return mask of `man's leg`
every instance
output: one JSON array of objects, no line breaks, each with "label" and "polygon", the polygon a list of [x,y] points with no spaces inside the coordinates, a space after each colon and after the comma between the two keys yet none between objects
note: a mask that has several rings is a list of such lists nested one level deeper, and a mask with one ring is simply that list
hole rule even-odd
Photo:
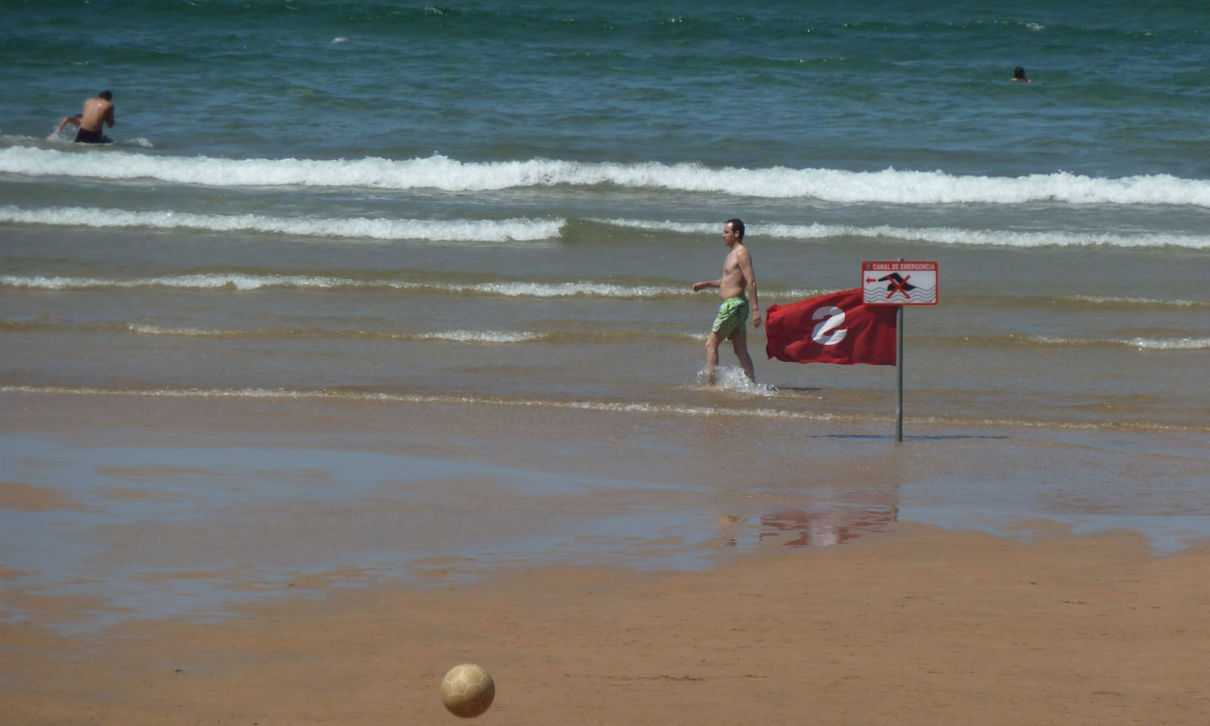
[{"label": "man's leg", "polygon": [[707,384],[712,385],[715,383],[715,370],[718,359],[718,349],[721,341],[717,332],[711,332],[708,336],[705,343],[706,358],[705,375]]},{"label": "man's leg", "polygon": [[747,349],[746,336],[746,329],[742,324],[735,332],[732,337],[732,342],[734,351],[747,377],[751,382],[755,383],[754,369],[752,360]]}]

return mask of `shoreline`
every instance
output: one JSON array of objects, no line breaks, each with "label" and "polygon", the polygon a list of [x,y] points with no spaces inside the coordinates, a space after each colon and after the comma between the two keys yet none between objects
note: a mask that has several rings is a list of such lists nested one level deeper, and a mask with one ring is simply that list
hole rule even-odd
[{"label": "shoreline", "polygon": [[886,432],[850,422],[734,419],[572,408],[484,407],[446,401],[404,404],[318,399],[212,399],[4,393],[0,432],[0,538],[0,566],[13,573],[0,587],[100,599],[95,615],[67,625],[81,631],[146,617],[224,618],[231,607],[272,596],[286,581],[334,578],[347,586],[467,582],[525,567],[576,566],[688,571],[710,570],[747,555],[789,549],[823,548],[889,536],[904,526],[930,525],[1024,540],[1052,527],[1079,535],[1121,530],[1141,535],[1158,555],[1177,553],[1210,539],[1210,495],[1195,483],[1210,479],[1205,442],[1190,433],[924,427],[898,447]]},{"label": "shoreline", "polygon": [[[804,400],[823,400],[822,388],[747,383],[738,368],[720,365],[721,381],[716,389],[700,384],[683,384],[673,389],[697,395],[692,403],[674,403],[662,400],[628,401],[605,397],[525,396],[479,393],[408,392],[383,388],[349,387],[292,388],[280,387],[149,387],[129,388],[82,385],[0,385],[0,396],[24,397],[144,399],[196,401],[277,402],[286,405],[296,402],[330,403],[334,405],[418,407],[453,406],[469,408],[530,409],[689,418],[766,419],[788,423],[845,425],[878,432],[895,423],[894,415],[882,411],[870,412],[870,403],[885,394],[862,390],[831,389],[831,410],[814,412],[803,406]],[[961,406],[960,399],[947,408],[950,412],[934,411],[904,416],[904,423],[925,431],[904,436],[918,439],[942,436],[953,438],[990,437],[1027,430],[1156,434],[1197,434],[1210,432],[1210,427],[1187,410],[1182,420],[1108,419],[1103,417],[1051,418],[992,417],[976,415],[964,418],[951,412]],[[970,429],[994,433],[945,433]],[[713,400],[701,394],[717,394]]]}]

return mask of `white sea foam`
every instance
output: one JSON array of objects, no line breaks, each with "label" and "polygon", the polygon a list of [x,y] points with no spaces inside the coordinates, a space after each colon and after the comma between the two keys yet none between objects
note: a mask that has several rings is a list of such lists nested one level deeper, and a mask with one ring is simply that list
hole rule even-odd
[{"label": "white sea foam", "polygon": [[180,388],[134,389],[83,387],[0,385],[0,393],[100,396],[125,396],[163,398],[264,399],[358,401],[409,404],[478,405],[512,407],[565,409],[615,413],[669,415],[700,417],[746,417],[827,421],[879,420],[875,417],[809,413],[766,408],[760,409],[628,402],[524,399],[513,399],[475,396],[404,394],[334,390],[247,388]]},{"label": "white sea foam", "polygon": [[10,287],[53,290],[64,290],[102,288],[166,287],[192,289],[215,289],[254,290],[266,287],[307,287],[326,288],[365,285],[356,280],[329,277],[307,276],[220,274],[199,274],[127,279],[53,276],[20,276],[6,275],[0,276],[0,285]]},{"label": "white sea foam", "polygon": [[389,280],[364,280],[325,276],[283,275],[263,275],[232,273],[205,273],[199,274],[126,279],[85,277],[0,275],[0,286],[31,289],[62,290],[105,288],[163,287],[206,290],[225,289],[248,291],[274,287],[327,289],[346,288],[384,288],[454,294],[466,294],[550,298],[581,296],[615,298],[637,298],[659,296],[687,296],[695,294],[687,287],[631,286],[583,281],[556,283],[512,282],[461,284],[453,283],[435,283]]},{"label": "white sea foam", "polygon": [[1126,344],[1144,350],[1198,350],[1210,348],[1210,338],[1193,338],[1189,337],[1165,339],[1154,339],[1138,337],[1126,340]]},{"label": "white sea foam", "polygon": [[1139,350],[1154,351],[1182,351],[1210,349],[1210,338],[1181,337],[1177,338],[1147,338],[1143,337],[1095,339],[1091,338],[1070,338],[1047,336],[1032,336],[1028,339],[1033,342],[1049,345],[1066,346],[1099,346],[1106,345],[1132,347]]},{"label": "white sea foam", "polygon": [[464,293],[494,294],[510,297],[532,297],[549,298],[583,296],[615,298],[635,298],[661,296],[682,296],[694,294],[687,288],[660,286],[633,286],[588,282],[544,283],[512,282],[508,283],[486,283],[470,285],[455,285],[447,286],[451,292]]},{"label": "white sea foam", "polygon": [[466,343],[512,343],[529,342],[541,339],[542,335],[538,333],[526,332],[492,331],[453,330],[419,334],[415,337],[422,340],[435,340]]},{"label": "white sea foam", "polygon": [[194,337],[245,337],[260,336],[264,337],[300,335],[307,336],[348,336],[386,339],[498,344],[530,342],[544,339],[542,334],[533,332],[453,330],[422,333],[395,333],[383,331],[349,330],[241,330],[167,327],[132,323],[125,326],[129,332],[140,335]]},{"label": "white sea foam", "polygon": [[[737,393],[766,397],[776,396],[776,388],[767,384],[755,383],[749,379],[741,368],[725,366],[716,367],[715,385],[720,389]],[[698,383],[705,383],[705,373],[704,369],[697,374]]]},{"label": "white sea foam", "polygon": [[212,329],[190,328],[172,328],[142,324],[128,324],[126,330],[139,335],[153,335],[195,337],[227,337],[240,334],[240,331]]},{"label": "white sea foam", "polygon": [[[1210,236],[1159,234],[1120,235],[1122,234],[1059,231],[1035,232],[937,227],[899,227],[883,225],[867,226],[811,224],[799,225],[749,223],[747,227],[747,234],[782,239],[829,239],[841,237],[884,238],[926,242],[940,244],[1028,248],[1050,246],[1083,246],[1102,245],[1120,247],[1155,247],[1172,246],[1193,249],[1210,249]],[[593,219],[589,221],[620,227],[670,231],[687,234],[714,234],[720,229],[717,222],[684,222],[625,219]]]},{"label": "white sea foam", "polygon": [[1036,201],[1053,201],[1075,204],[1166,204],[1210,207],[1210,182],[1157,174],[1104,179],[1062,172],[1014,177],[964,176],[937,171],[903,171],[890,168],[872,173],[813,168],[713,168],[698,164],[584,162],[538,159],[498,162],[463,162],[440,155],[404,160],[371,157],[352,160],[267,159],[162,156],[120,151],[104,154],[86,154],[21,146],[0,149],[0,172],[32,176],[67,176],[112,179],[152,179],[176,183],[227,187],[270,186],[364,187],[390,189],[430,188],[449,191],[495,190],[522,187],[611,185],[634,188],[651,188],[769,198],[813,198],[832,202],[914,204],[963,203],[1014,204]]},{"label": "white sea foam", "polygon": [[[227,399],[320,400],[415,405],[429,404],[564,409],[640,415],[664,415],[694,417],[755,418],[824,422],[828,423],[887,422],[892,419],[882,415],[817,413],[766,408],[755,408],[696,406],[639,402],[579,401],[528,399],[507,399],[482,396],[430,395],[328,390],[245,388],[210,389],[196,388],[125,389],[91,387],[0,385],[0,394],[97,396],[120,396],[174,399],[185,398]],[[1200,431],[1210,430],[1207,426],[1177,425],[1145,421],[1080,422],[909,416],[904,419],[906,423],[966,427],[971,425],[1081,430]]]},{"label": "white sea foam", "polygon": [[[153,287],[204,290],[252,291],[267,288],[288,288],[325,290],[350,288],[387,289],[439,294],[547,298],[591,297],[625,299],[664,297],[690,297],[696,295],[686,286],[628,285],[583,281],[559,282],[528,282],[448,283],[382,279],[361,279],[327,276],[227,273],[216,272],[139,278],[112,278],[30,275],[0,275],[0,287],[41,290],[127,289]],[[1117,305],[1145,305],[1187,307],[1208,306],[1210,302],[1202,301],[1115,297],[1073,296],[1067,299],[1082,303]],[[833,291],[824,289],[791,289],[787,290],[761,290],[762,298],[796,300]]]},{"label": "white sea foam", "polygon": [[1194,307],[1210,305],[1209,301],[1203,301],[1179,299],[1173,299],[1169,300],[1153,298],[1118,296],[1099,296],[1077,295],[1068,298],[1077,302],[1104,305],[1128,305],[1190,307]]},{"label": "white sea foam", "polygon": [[96,332],[126,332],[134,335],[209,338],[279,338],[302,337],[325,338],[356,338],[403,341],[435,341],[480,344],[506,344],[540,342],[573,344],[627,342],[642,339],[664,339],[702,341],[707,337],[701,332],[654,332],[650,330],[587,330],[540,332],[526,331],[470,330],[461,329],[423,332],[405,332],[386,330],[335,328],[255,328],[235,329],[164,326],[140,322],[117,322],[69,323],[33,320],[0,320],[0,332],[22,332],[48,330]]},{"label": "white sea foam", "polygon": [[169,211],[152,212],[80,207],[57,207],[34,209],[5,205],[0,207],[0,222],[63,226],[176,229],[180,228],[210,231],[252,231],[291,235],[389,240],[476,241],[531,241],[557,238],[565,219],[440,220],[367,218],[285,218],[253,214],[231,215],[200,214]]}]

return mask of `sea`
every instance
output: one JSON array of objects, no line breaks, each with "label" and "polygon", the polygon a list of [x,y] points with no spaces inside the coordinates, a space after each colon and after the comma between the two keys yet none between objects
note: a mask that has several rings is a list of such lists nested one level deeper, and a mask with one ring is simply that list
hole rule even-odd
[{"label": "sea", "polygon": [[[384,574],[419,556],[582,558],[633,550],[639,535],[695,547],[719,537],[754,548],[779,533],[830,545],[887,518],[966,527],[994,509],[1000,521],[1050,515],[1077,526],[1147,528],[1170,550],[1210,532],[1210,385],[1210,8],[1195,2],[829,2],[241,0],[3,0],[0,4],[0,73],[7,97],[0,127],[0,486],[2,565],[23,572],[10,587],[125,582],[124,607],[149,608],[147,571],[208,571],[242,561],[259,578],[376,561]],[[690,286],[721,274],[724,220],[744,219],[762,309],[860,285],[863,261],[936,261],[938,304],[904,309],[901,366],[804,365],[767,359],[763,329],[747,328],[758,380],[748,382],[725,344],[717,387],[703,381],[704,341],[719,298]],[[55,126],[104,88],[117,104],[110,145],[77,145]],[[511,481],[523,492],[604,493],[602,516],[589,523],[556,499],[549,517],[498,494]],[[429,482],[425,520],[382,509],[383,486],[410,471]],[[44,513],[37,486],[72,494],[81,506]],[[815,518],[831,512],[855,525],[815,540]],[[894,442],[900,373],[905,444]],[[300,498],[337,508],[305,519]],[[64,438],[53,431],[78,425],[93,433]],[[663,500],[660,485],[694,493]]]},{"label": "sea", "polygon": [[[466,2],[435,4],[362,0],[7,0],[0,43],[8,101],[0,127],[0,382],[4,387],[255,396],[431,397],[662,410],[752,409],[753,414],[886,418],[895,369],[766,362],[763,332],[750,329],[759,385],[747,385],[724,345],[723,396],[701,385],[702,342],[718,300],[689,286],[720,274],[723,220],[744,219],[763,306],[858,286],[862,260],[938,261],[940,304],[904,311],[905,415],[933,421],[1210,430],[1210,313],[1210,92],[1204,82],[1210,15],[1200,2],[966,3]],[[105,146],[76,145],[54,126],[102,88],[113,90],[117,121]],[[1014,66],[1025,67],[1030,83],[1011,81]]]}]

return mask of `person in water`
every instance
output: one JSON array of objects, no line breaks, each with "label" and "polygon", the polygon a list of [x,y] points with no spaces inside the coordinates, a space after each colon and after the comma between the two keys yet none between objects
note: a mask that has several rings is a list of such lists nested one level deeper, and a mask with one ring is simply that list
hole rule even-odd
[{"label": "person in water", "polygon": [[1030,79],[1027,77],[1025,69],[1021,66],[1017,66],[1013,68],[1012,76],[1012,80],[1018,82],[1029,83]]},{"label": "person in water", "polygon": [[725,221],[722,234],[724,243],[729,250],[723,265],[721,279],[697,282],[691,287],[695,292],[708,288],[718,288],[722,302],[705,344],[706,358],[705,376],[708,383],[714,385],[719,346],[723,340],[731,339],[734,351],[748,379],[755,383],[753,364],[747,348],[746,324],[749,313],[748,295],[751,295],[751,309],[754,327],[760,327],[761,321],[756,279],[750,255],[744,243],[745,225],[739,218]]},{"label": "person in water", "polygon": [[69,124],[77,126],[78,130],[74,140],[78,143],[111,143],[111,139],[103,134],[103,126],[113,127],[115,123],[115,109],[112,99],[112,92],[108,90],[103,90],[94,97],[86,100],[81,113],[77,115],[64,117],[60,122],[56,130],[56,134],[60,133]]}]

